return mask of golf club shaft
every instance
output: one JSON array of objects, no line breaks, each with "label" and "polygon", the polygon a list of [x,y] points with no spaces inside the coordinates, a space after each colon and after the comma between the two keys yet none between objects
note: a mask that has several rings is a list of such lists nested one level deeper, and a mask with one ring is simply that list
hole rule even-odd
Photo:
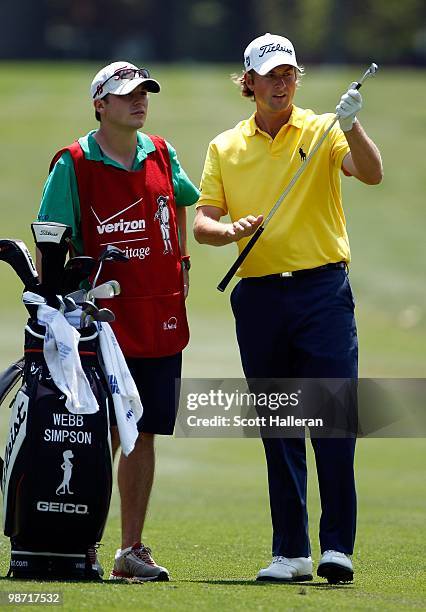
[{"label": "golf club shaft", "polygon": [[[232,265],[217,287],[218,291],[224,292],[229,283],[258,240],[271,219],[279,208],[283,201],[306,168],[308,164],[320,147],[339,118],[336,113],[331,123],[295,174],[273,207],[268,214],[263,222],[257,229],[247,244],[243,249],[236,260]],[[355,89],[360,89],[364,81],[370,74],[375,74],[372,71],[374,65],[374,71],[377,70],[377,65],[373,63],[364,74],[362,78],[354,86]]]},{"label": "golf club shaft", "polygon": [[262,224],[255,232],[234,263],[216,288],[220,291],[223,292],[260,237],[268,224],[285,198],[306,168],[308,164],[320,147],[337,121],[338,119],[337,114],[333,119],[331,123],[318,142],[306,158],[285,189],[266,217]]},{"label": "golf club shaft", "polygon": [[94,289],[98,280],[99,277],[102,270],[103,264],[103,260],[101,260],[101,262],[99,264],[98,269],[93,280],[91,287],[91,289]]}]

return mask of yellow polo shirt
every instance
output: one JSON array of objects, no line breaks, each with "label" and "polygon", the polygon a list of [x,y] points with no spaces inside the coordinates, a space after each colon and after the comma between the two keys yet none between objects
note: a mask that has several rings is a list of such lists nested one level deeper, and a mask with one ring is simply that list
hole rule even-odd
[{"label": "yellow polo shirt", "polygon": [[[303,162],[303,154],[308,155],[332,121],[333,114],[316,115],[312,110],[304,110],[294,106],[290,118],[274,139],[257,127],[254,115],[219,135],[210,143],[201,180],[201,195],[196,207],[207,205],[220,208],[224,214],[228,213],[233,221],[250,214],[266,216]],[[350,261],[350,251],[341,196],[340,173],[343,159],[350,150],[343,132],[336,124],[310,162],[306,169],[285,199],[239,270],[238,275],[243,277],[257,276],[316,267],[331,262]],[[243,249],[250,238],[243,238],[238,243],[239,251]]]}]

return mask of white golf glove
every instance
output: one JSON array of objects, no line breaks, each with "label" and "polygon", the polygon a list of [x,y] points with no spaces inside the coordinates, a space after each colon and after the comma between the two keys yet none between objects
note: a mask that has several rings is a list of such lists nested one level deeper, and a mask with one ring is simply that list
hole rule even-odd
[{"label": "white golf glove", "polygon": [[339,103],[336,107],[336,113],[339,118],[339,123],[343,132],[350,131],[356,121],[356,114],[362,109],[362,97],[358,90],[354,89],[355,83],[353,83],[348,91],[342,95]]}]

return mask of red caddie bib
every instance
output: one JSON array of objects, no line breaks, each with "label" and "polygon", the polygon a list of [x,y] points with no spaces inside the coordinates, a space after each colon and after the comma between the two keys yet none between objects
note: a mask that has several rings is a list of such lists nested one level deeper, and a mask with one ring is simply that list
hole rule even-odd
[{"label": "red caddie bib", "polygon": [[165,141],[157,136],[150,136],[157,149],[148,155],[141,169],[136,171],[127,171],[99,161],[87,160],[77,141],[57,153],[52,162],[51,168],[65,150],[69,151],[73,160],[79,193],[84,254],[97,258],[106,245],[115,245],[122,249],[130,258],[128,263],[105,262],[98,283],[113,279],[119,281],[122,294],[110,300],[101,300],[102,307],[108,307],[116,314],[116,320],[112,325],[125,357],[158,357],[176,354],[188,344],[189,335],[183,290],[182,268],[178,237],[175,202],[169,153]]}]

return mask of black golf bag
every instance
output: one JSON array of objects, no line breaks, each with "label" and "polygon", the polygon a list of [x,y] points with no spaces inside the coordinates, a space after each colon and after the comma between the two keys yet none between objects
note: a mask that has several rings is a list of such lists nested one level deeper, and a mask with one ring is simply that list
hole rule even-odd
[{"label": "black golf bag", "polygon": [[109,508],[112,486],[112,460],[109,427],[109,410],[112,403],[104,376],[99,364],[97,355],[98,345],[97,328],[93,325],[80,330],[79,350],[82,366],[99,405],[98,413],[78,415],[69,412],[65,405],[65,397],[53,382],[43,356],[43,342],[45,327],[30,321],[25,330],[25,361],[22,384],[13,402],[1,481],[3,496],[3,520],[4,532],[11,540],[11,558],[9,574],[19,578],[57,578],[100,579],[87,550],[101,540]]}]

